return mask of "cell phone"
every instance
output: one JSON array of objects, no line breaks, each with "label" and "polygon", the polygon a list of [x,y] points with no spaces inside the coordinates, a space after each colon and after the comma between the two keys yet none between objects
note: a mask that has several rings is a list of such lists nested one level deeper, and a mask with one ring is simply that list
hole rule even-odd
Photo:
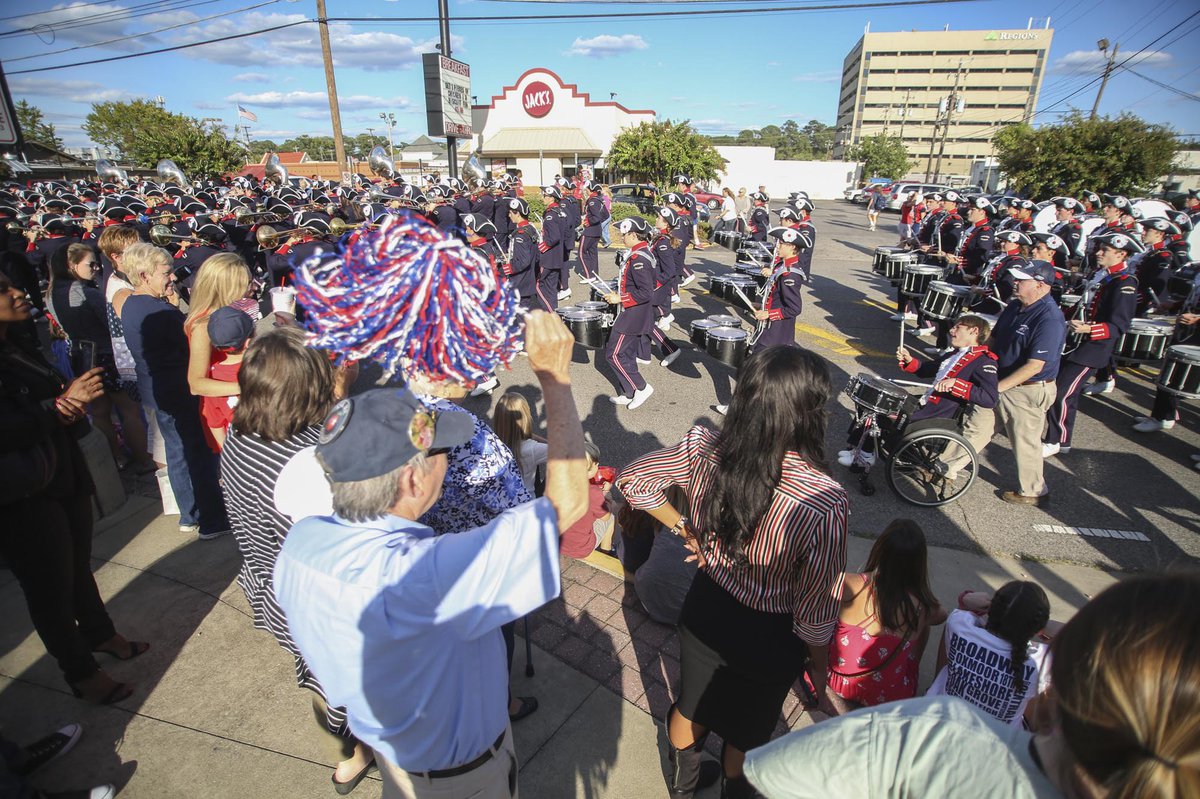
[{"label": "cell phone", "polygon": [[92,369],[96,366],[95,357],[95,342],[88,340],[80,340],[73,343],[71,353],[71,364],[76,376],[81,376]]}]

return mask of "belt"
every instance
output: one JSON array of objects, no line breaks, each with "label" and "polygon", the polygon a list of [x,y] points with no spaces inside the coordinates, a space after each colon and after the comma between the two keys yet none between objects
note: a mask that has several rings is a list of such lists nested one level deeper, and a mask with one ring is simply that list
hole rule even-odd
[{"label": "belt", "polygon": [[1049,380],[1030,380],[1018,385],[1021,387],[1028,386],[1046,385],[1055,381]]},{"label": "belt", "polygon": [[425,772],[408,772],[411,776],[426,779],[440,779],[456,777],[470,772],[490,761],[503,742],[507,731],[507,727],[489,748],[476,758],[465,764],[448,769],[436,770]]}]

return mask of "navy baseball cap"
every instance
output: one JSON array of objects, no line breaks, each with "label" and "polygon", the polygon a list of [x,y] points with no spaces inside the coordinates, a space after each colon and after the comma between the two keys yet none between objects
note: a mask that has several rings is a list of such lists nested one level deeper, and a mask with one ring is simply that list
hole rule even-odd
[{"label": "navy baseball cap", "polygon": [[335,482],[356,482],[386,474],[409,462],[415,456],[436,449],[448,449],[468,442],[474,433],[474,418],[466,413],[437,411],[426,406],[406,388],[378,388],[336,403],[323,423],[316,450],[320,462],[328,477]]},{"label": "navy baseball cap", "polygon": [[1021,268],[1014,268],[1010,270],[1010,275],[1014,278],[1020,280],[1035,280],[1052,286],[1056,281],[1056,271],[1051,263],[1044,261],[1032,260]]},{"label": "navy baseball cap", "polygon": [[243,311],[231,306],[225,306],[213,312],[208,320],[207,329],[212,346],[219,348],[231,348],[240,349],[251,336],[254,329],[254,323],[250,316]]}]

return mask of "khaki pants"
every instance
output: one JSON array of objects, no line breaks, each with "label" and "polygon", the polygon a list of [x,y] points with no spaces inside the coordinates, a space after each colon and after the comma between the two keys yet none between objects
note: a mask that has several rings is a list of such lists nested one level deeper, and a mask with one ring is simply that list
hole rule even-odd
[{"label": "khaki pants", "polygon": [[[1017,468],[1018,492],[1028,496],[1039,496],[1046,493],[1041,449],[1046,413],[1055,401],[1057,386],[1053,382],[1045,384],[1017,386],[1001,393],[995,410],[973,406],[964,421],[962,433],[980,455],[991,440],[996,430],[997,417],[1004,428],[1012,447]],[[953,475],[967,463],[966,455],[947,460],[948,471]]]},{"label": "khaki pants", "polygon": [[517,799],[517,760],[510,726],[506,731],[500,745],[493,750],[493,757],[481,766],[465,774],[446,778],[426,778],[410,774],[376,753],[376,763],[380,771],[384,786],[382,799],[488,799]]}]

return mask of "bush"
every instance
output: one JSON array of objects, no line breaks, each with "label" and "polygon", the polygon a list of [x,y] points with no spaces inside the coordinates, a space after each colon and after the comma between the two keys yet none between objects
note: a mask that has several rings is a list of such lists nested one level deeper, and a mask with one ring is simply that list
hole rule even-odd
[{"label": "bush", "polygon": [[544,198],[540,191],[531,189],[527,187],[522,198],[528,203],[530,210],[530,219],[541,219],[544,214],[546,207],[546,203]]},{"label": "bush", "polygon": [[711,241],[712,233],[712,223],[705,221],[699,222],[699,228],[700,238],[705,241]]},{"label": "bush", "polygon": [[653,215],[645,214],[639,211],[637,207],[631,204],[625,203],[614,203],[611,208],[611,215],[614,224],[633,216],[639,216],[651,222],[655,221]]}]

